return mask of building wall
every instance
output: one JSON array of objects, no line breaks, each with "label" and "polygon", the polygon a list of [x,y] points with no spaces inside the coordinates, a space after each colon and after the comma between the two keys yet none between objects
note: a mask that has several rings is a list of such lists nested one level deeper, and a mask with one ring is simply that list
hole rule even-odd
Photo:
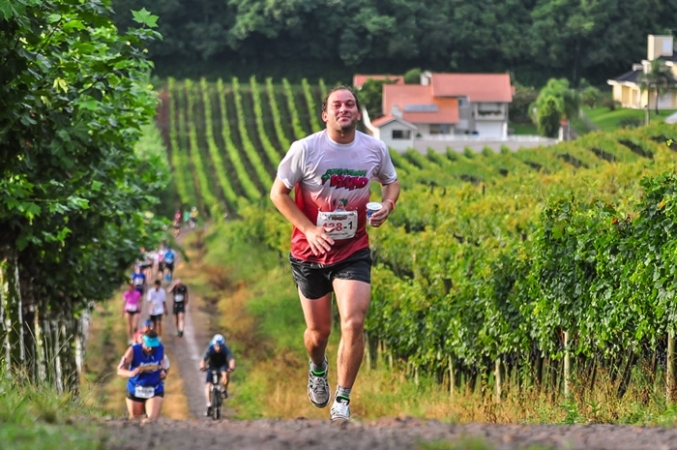
[{"label": "building wall", "polygon": [[[394,121],[380,127],[379,132],[379,139],[383,141],[387,146],[399,151],[403,151],[414,147],[414,138],[417,132],[408,128],[395,121]],[[392,131],[394,130],[410,131],[410,139],[392,139]]]}]

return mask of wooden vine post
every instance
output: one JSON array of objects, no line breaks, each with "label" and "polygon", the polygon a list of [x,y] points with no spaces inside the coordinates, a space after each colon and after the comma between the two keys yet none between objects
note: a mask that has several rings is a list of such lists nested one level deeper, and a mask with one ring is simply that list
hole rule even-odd
[{"label": "wooden vine post", "polygon": [[564,356],[564,397],[569,399],[570,393],[570,378],[571,372],[570,361],[569,338],[569,334],[566,330],[564,333],[564,347],[565,351]]},{"label": "wooden vine post", "polygon": [[674,354],[675,354],[674,337],[674,331],[668,331],[667,354],[666,382],[666,399],[669,404],[674,400],[675,385]]}]

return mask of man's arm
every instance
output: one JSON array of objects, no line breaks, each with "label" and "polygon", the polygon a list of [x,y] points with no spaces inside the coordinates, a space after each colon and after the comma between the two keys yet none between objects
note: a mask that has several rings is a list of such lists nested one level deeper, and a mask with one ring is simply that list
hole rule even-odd
[{"label": "man's arm", "polygon": [[373,227],[377,227],[383,224],[394,209],[396,203],[400,192],[400,185],[398,180],[397,180],[389,184],[383,185],[382,192],[382,201],[383,207],[381,210],[377,211],[371,216],[370,223]]},{"label": "man's arm", "polygon": [[309,220],[296,204],[290,196],[291,191],[277,176],[270,191],[270,199],[283,216],[305,235],[313,254],[317,256],[330,250],[334,242],[326,233],[322,227],[318,227]]}]

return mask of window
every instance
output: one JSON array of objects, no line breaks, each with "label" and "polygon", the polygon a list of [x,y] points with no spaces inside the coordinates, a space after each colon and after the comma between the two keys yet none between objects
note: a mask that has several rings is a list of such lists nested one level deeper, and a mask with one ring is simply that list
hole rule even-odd
[{"label": "window", "polygon": [[469,106],[469,103],[467,97],[458,97],[458,106],[461,107],[465,107]]},{"label": "window", "polygon": [[430,133],[431,135],[444,134],[449,134],[450,132],[450,128],[448,124],[430,124]]},{"label": "window", "polygon": [[392,139],[410,139],[411,135],[411,131],[409,130],[392,130]]}]

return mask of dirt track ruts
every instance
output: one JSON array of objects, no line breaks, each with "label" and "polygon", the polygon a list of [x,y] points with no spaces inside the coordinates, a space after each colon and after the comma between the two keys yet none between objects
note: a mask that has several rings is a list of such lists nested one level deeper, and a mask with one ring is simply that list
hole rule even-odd
[{"label": "dirt track ruts", "polygon": [[677,449],[677,429],[669,428],[610,425],[540,425],[446,424],[435,421],[428,422],[416,419],[383,419],[369,423],[333,424],[327,421],[297,419],[291,420],[222,421],[214,422],[205,420],[173,421],[162,420],[152,424],[142,424],[126,422],[110,422],[109,429],[113,436],[107,446],[113,450],[130,450],[160,448],[179,450],[240,449],[244,450],[263,449],[279,450],[321,448],[325,450],[366,450],[421,449],[421,442],[445,440],[457,441],[470,438],[479,438],[494,450],[511,450],[534,446],[545,448],[575,450],[658,450]]}]

